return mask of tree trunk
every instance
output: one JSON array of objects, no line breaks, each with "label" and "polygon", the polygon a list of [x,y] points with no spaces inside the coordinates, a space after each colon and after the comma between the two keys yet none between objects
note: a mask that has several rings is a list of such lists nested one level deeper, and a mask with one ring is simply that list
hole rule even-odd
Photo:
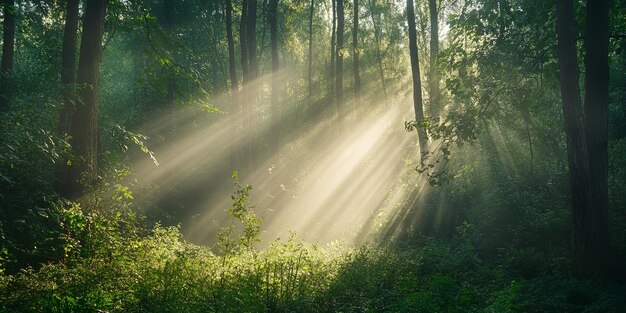
[{"label": "tree trunk", "polygon": [[609,22],[609,0],[588,0],[585,33],[585,102],[584,107],[586,122],[585,127],[589,161],[589,166],[592,210],[586,218],[585,229],[581,229],[585,237],[584,249],[586,257],[581,269],[587,275],[605,276],[608,272],[609,266],[608,227],[608,115],[609,93],[609,68],[608,64]]},{"label": "tree trunk", "polygon": [[353,68],[354,74],[355,96],[358,100],[359,95],[361,82],[360,83],[359,68],[359,60],[358,37],[358,30],[359,22],[358,18],[359,4],[358,0],[354,0],[353,17],[353,30],[352,34],[353,44]]},{"label": "tree trunk", "polygon": [[[79,0],[67,0],[66,5],[66,13],[61,58],[61,82],[63,86],[63,103],[59,114],[58,135],[63,137],[70,130],[71,112],[73,111],[75,91],[76,75],[76,50],[78,31],[79,9]],[[69,172],[70,168],[67,164],[67,159],[61,159],[56,166],[56,174],[55,189],[59,195],[66,198],[70,196],[70,192],[67,188],[69,179]]]},{"label": "tree trunk", "polygon": [[2,58],[0,66],[0,111],[5,111],[9,109],[9,104],[11,96],[11,82],[10,75],[13,68],[14,51],[15,41],[15,11],[16,9],[14,0],[3,0],[4,25],[3,32],[3,47]]},{"label": "tree trunk", "polygon": [[336,61],[336,24],[337,20],[336,15],[336,0],[331,0],[332,12],[332,27],[331,34],[330,69],[329,82],[330,80],[329,89],[329,93],[332,97],[334,95],[335,87],[335,83]]},{"label": "tree trunk", "polygon": [[409,41],[409,46],[412,74],[414,110],[415,112],[415,119],[418,125],[417,131],[420,148],[420,160],[424,161],[427,155],[427,138],[425,130],[422,126],[424,120],[423,107],[423,102],[421,90],[421,82],[418,53],[414,6],[413,0],[407,0],[407,12]]},{"label": "tree trunk", "polygon": [[[239,113],[239,103],[238,99],[239,91],[235,57],[235,51],[233,34],[232,7],[232,0],[226,0],[226,8],[225,6],[227,41],[228,46],[229,68],[229,72],[231,92],[231,100],[232,110],[231,114],[236,115]],[[231,155],[231,169],[236,171],[239,167],[239,155],[236,148]],[[232,138],[235,143],[237,141],[239,130],[239,125],[237,125],[235,133]],[[234,119],[234,123],[239,123],[238,119]]]},{"label": "tree trunk", "polygon": [[279,113],[279,86],[278,88],[279,81],[278,77],[279,65],[278,39],[277,16],[277,10],[278,0],[270,0],[269,4],[270,24],[270,37],[272,61],[271,93],[271,115],[270,146],[273,153],[275,153],[279,150],[280,142],[278,125],[280,120]]},{"label": "tree trunk", "polygon": [[227,42],[228,46],[229,66],[229,74],[231,82],[231,91],[233,95],[238,91],[238,82],[236,69],[235,58],[235,51],[233,35],[232,26],[232,0],[226,0],[226,22]]},{"label": "tree trunk", "polygon": [[372,22],[374,29],[374,34],[376,53],[376,57],[378,66],[378,70],[385,99],[387,99],[387,92],[386,88],[384,72],[382,62],[382,56],[380,44],[380,37],[379,20],[376,19],[381,17],[378,15],[374,16],[374,7],[373,0],[369,0],[370,8],[371,13],[372,11]]},{"label": "tree trunk", "polygon": [[248,57],[247,46],[248,42],[246,34],[247,22],[248,0],[242,0],[242,8],[240,25],[239,30],[240,43],[241,57],[240,55],[241,62],[243,86],[242,87],[245,94],[245,84],[249,83],[248,70]]},{"label": "tree trunk", "polygon": [[440,113],[439,103],[440,99],[439,76],[437,68],[437,63],[439,47],[438,24],[438,15],[437,0],[429,0],[430,23],[431,27],[430,50],[430,73],[429,78],[430,112],[430,118],[433,120],[437,120]]},{"label": "tree trunk", "polygon": [[312,95],[312,58],[313,46],[312,42],[313,38],[313,24],[314,4],[314,0],[311,0],[310,4],[309,13],[309,32],[308,55],[308,98],[311,99]]},{"label": "tree trunk", "polygon": [[246,26],[247,51],[248,61],[247,59],[249,81],[247,84],[246,100],[244,103],[248,106],[245,108],[248,146],[248,158],[247,163],[251,171],[253,167],[255,141],[253,139],[256,129],[256,120],[254,117],[256,108],[258,68],[257,61],[256,25],[257,15],[257,0],[248,0],[248,8]]},{"label": "tree trunk", "polygon": [[83,30],[81,40],[80,53],[76,80],[78,85],[77,102],[74,108],[70,130],[72,138],[70,142],[74,153],[77,159],[72,165],[70,171],[70,198],[78,198],[84,193],[85,187],[94,182],[98,175],[98,150],[99,146],[98,125],[98,87],[99,65],[102,43],[103,26],[106,10],[107,0],[87,0],[83,21]]},{"label": "tree trunk", "polygon": [[257,0],[248,0],[248,7],[246,29],[247,48],[248,64],[248,69],[250,77],[250,81],[255,80],[258,75],[257,50],[256,35],[257,6]]},{"label": "tree trunk", "polygon": [[[593,184],[602,184],[599,177],[601,173],[592,173],[592,166],[597,164],[598,151],[590,152],[591,145],[596,145],[587,127],[597,130],[607,125],[596,125],[599,121],[590,122],[599,116],[593,116],[606,107],[601,108],[602,96],[595,99],[602,84],[608,84],[608,72],[602,73],[602,67],[609,65],[602,62],[602,48],[593,45],[602,45],[602,28],[606,32],[607,24],[601,25],[597,15],[603,16],[601,12],[596,12],[596,4],[589,3],[587,21],[586,68],[586,102],[587,114],[583,115],[580,96],[578,63],[576,43],[577,39],[575,15],[573,0],[558,0],[557,5],[558,52],[560,71],[560,80],[566,135],[569,175],[570,179],[571,205],[573,224],[573,247],[575,271],[580,276],[604,276],[608,268],[608,236],[606,207],[596,202],[600,198],[596,193],[602,188]],[[593,88],[590,79],[598,80]],[[594,105],[600,105],[591,109],[592,101]],[[594,39],[588,36],[599,36]],[[590,30],[600,31],[598,34]],[[601,149],[598,145],[593,149]],[[593,113],[588,110],[598,110]],[[585,127],[584,118],[587,122]]]},{"label": "tree trunk", "polygon": [[344,0],[337,0],[337,34],[336,57],[336,91],[337,105],[341,107],[343,100],[343,56],[344,34],[345,25],[344,4]]}]

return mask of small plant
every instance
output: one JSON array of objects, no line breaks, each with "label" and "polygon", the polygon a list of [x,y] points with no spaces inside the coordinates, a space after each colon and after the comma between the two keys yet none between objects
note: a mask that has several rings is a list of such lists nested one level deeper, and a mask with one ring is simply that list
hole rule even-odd
[{"label": "small plant", "polygon": [[235,192],[231,195],[232,205],[226,212],[237,219],[243,225],[243,233],[236,239],[232,238],[234,231],[232,225],[224,228],[218,233],[218,247],[223,254],[226,255],[244,251],[251,251],[255,242],[260,242],[261,224],[261,220],[253,211],[254,206],[248,206],[249,195],[252,188],[250,185],[242,186],[239,181],[237,172],[233,171],[231,177],[235,186]]}]

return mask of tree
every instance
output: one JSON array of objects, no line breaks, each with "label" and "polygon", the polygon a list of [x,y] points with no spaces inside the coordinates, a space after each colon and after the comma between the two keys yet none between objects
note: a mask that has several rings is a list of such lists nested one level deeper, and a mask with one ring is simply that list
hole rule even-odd
[{"label": "tree", "polygon": [[[236,68],[235,53],[232,25],[233,24],[232,17],[232,0],[226,0],[225,9],[226,20],[225,18],[226,27],[228,50],[229,72],[231,91],[231,101],[233,105],[232,109],[234,114],[240,113],[240,106],[238,100],[238,81]],[[231,167],[236,170],[239,166],[239,156],[237,151],[235,151],[232,156],[231,161]],[[233,140],[237,140],[237,136],[234,136]],[[237,123],[240,121],[236,120],[234,121]]]},{"label": "tree", "polygon": [[330,47],[331,47],[330,56],[330,73],[329,78],[330,76],[329,82],[330,80],[329,89],[329,93],[331,96],[334,94],[335,88],[336,54],[336,25],[337,21],[336,6],[336,0],[331,0],[332,14],[331,38],[331,42]]},{"label": "tree", "polygon": [[247,133],[246,137],[248,142],[247,164],[251,170],[254,157],[254,142],[252,137],[256,128],[254,114],[256,102],[257,82],[258,73],[256,33],[257,5],[257,0],[248,0],[245,32],[246,42],[242,42],[242,45],[246,45],[248,75],[244,92],[244,103],[248,106],[244,109],[246,116],[246,125]]},{"label": "tree", "polygon": [[[76,51],[78,32],[79,8],[79,0],[67,0],[66,5],[66,12],[63,39],[61,58],[61,82],[64,88],[63,95],[63,102],[59,117],[58,132],[60,136],[64,136],[70,129],[71,115],[75,101],[74,97],[75,93],[76,73]],[[58,194],[65,197],[70,197],[70,190],[67,189],[69,178],[69,167],[66,160],[62,159],[56,167],[56,183],[55,188]]]},{"label": "tree", "polygon": [[83,29],[81,40],[80,52],[76,80],[78,86],[77,99],[72,115],[70,130],[71,138],[70,142],[74,154],[77,159],[70,168],[68,193],[70,198],[78,198],[84,193],[85,186],[95,181],[98,175],[98,155],[99,147],[98,124],[98,87],[99,63],[102,45],[103,26],[106,12],[107,0],[87,0],[83,20]]},{"label": "tree", "polygon": [[272,63],[271,92],[271,131],[270,145],[273,152],[277,152],[280,144],[278,121],[279,123],[279,99],[278,95],[279,89],[279,81],[278,77],[279,65],[278,40],[277,11],[278,0],[270,0],[269,14],[270,28],[270,35]]},{"label": "tree", "polygon": [[233,22],[232,21],[232,0],[226,0],[226,6],[225,10],[226,20],[227,43],[228,45],[229,67],[229,74],[231,82],[231,92],[234,94],[238,91],[238,82],[235,61],[235,52],[233,35],[232,26]]},{"label": "tree", "polygon": [[420,149],[421,160],[424,161],[427,153],[427,138],[425,130],[423,126],[424,119],[423,108],[423,103],[421,89],[421,83],[419,61],[417,46],[417,39],[415,19],[415,14],[413,0],[407,0],[407,14],[408,24],[409,46],[409,50],[410,54],[413,91],[413,97],[415,116],[417,126],[417,130]]},{"label": "tree", "polygon": [[353,64],[354,77],[355,91],[355,96],[358,97],[360,89],[361,81],[360,83],[359,68],[359,57],[358,38],[358,34],[359,20],[358,16],[359,10],[359,4],[358,0],[354,0],[353,27],[352,37],[353,41],[353,59],[354,57]]},{"label": "tree", "polygon": [[375,12],[376,8],[374,4],[374,0],[369,0],[370,10],[372,18],[372,22],[374,30],[374,35],[376,54],[376,59],[378,66],[378,70],[385,99],[387,98],[387,92],[386,88],[384,71],[382,61],[382,56],[380,44],[380,39],[381,33],[380,26],[380,14],[377,12]]},{"label": "tree", "polygon": [[[177,19],[177,8],[174,0],[164,0],[162,8],[163,12],[162,11],[163,17],[162,24],[163,28],[167,31],[170,36],[175,36]],[[176,78],[174,72],[170,70],[167,74],[167,91],[166,98],[167,104],[172,111],[172,118],[175,118],[175,112],[174,105],[175,107],[176,89]],[[173,51],[174,45],[170,45]]]},{"label": "tree", "polygon": [[314,4],[315,4],[314,0],[311,0],[309,10],[309,31],[308,54],[308,69],[307,73],[308,83],[308,98],[310,99],[312,95],[312,67],[313,37],[313,24]]},{"label": "tree", "polygon": [[573,247],[576,272],[582,276],[606,275],[608,268],[608,203],[604,203],[606,188],[607,151],[606,140],[606,115],[608,111],[608,1],[588,1],[585,40],[585,61],[586,65],[585,86],[585,112],[583,116],[579,86],[579,74],[576,45],[577,36],[573,0],[559,0],[557,6],[558,55],[559,60],[561,92],[566,134],[573,224]]},{"label": "tree", "polygon": [[439,47],[438,24],[438,15],[437,0],[429,0],[430,23],[431,27],[430,50],[430,66],[429,85],[430,107],[430,118],[434,120],[439,114],[439,103],[440,99],[439,80],[439,76],[437,70],[437,63]]},{"label": "tree", "polygon": [[10,75],[13,69],[13,65],[15,45],[15,11],[16,9],[14,0],[3,0],[4,25],[3,32],[3,45],[2,58],[0,66],[0,111],[6,111],[9,107],[11,88],[11,84]]},{"label": "tree", "polygon": [[585,111],[585,129],[589,160],[590,181],[592,210],[586,220],[585,229],[577,229],[585,234],[585,247],[581,247],[587,254],[588,259],[583,262],[581,270],[588,274],[597,274],[603,276],[607,274],[609,253],[608,238],[608,117],[609,91],[609,74],[608,55],[609,33],[609,0],[587,0],[585,35]]},{"label": "tree", "polygon": [[[243,80],[243,85],[247,84],[249,79],[248,74],[248,55],[247,44],[248,42],[246,34],[248,9],[248,0],[242,0],[242,4],[241,17],[239,30],[241,57],[240,55]],[[245,86],[242,87],[245,88]]]},{"label": "tree", "polygon": [[247,54],[248,60],[247,60],[249,75],[249,80],[252,82],[257,78],[258,74],[257,50],[256,35],[257,6],[257,0],[248,0],[248,10],[246,18],[246,36]]},{"label": "tree", "polygon": [[337,105],[341,105],[343,101],[343,56],[344,34],[345,21],[344,8],[344,0],[337,0],[337,32],[336,55],[336,91]]}]

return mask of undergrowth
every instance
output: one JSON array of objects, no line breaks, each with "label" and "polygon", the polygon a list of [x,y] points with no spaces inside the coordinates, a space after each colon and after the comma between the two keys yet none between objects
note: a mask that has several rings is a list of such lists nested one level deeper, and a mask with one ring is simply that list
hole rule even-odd
[{"label": "undergrowth", "polygon": [[[275,240],[262,249],[255,248],[262,222],[247,203],[250,187],[240,185],[234,175],[236,189],[232,197],[233,205],[228,211],[234,218],[234,223],[220,234],[219,244],[214,249],[185,242],[179,227],[165,227],[157,225],[147,231],[128,207],[132,195],[114,184],[108,211],[82,209],[79,203],[62,203],[58,205],[65,248],[63,257],[37,268],[29,267],[10,274],[0,272],[0,312],[620,312],[626,309],[626,288],[616,284],[576,280],[567,274],[567,264],[555,262],[559,255],[547,255],[532,249],[503,248],[495,255],[486,255],[477,248],[476,237],[466,225],[453,240],[425,238],[416,246],[381,246],[367,245],[352,249],[336,243],[321,246],[299,241],[294,233],[287,241]],[[543,270],[531,271],[534,275],[525,274],[529,268]]]}]

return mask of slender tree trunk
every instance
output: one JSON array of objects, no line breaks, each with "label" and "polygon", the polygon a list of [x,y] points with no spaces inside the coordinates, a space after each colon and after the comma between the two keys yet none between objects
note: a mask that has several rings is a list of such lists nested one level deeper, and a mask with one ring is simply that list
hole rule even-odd
[{"label": "slender tree trunk", "polygon": [[415,119],[418,124],[417,130],[420,149],[421,160],[424,161],[428,153],[427,142],[427,138],[425,130],[421,125],[424,120],[423,106],[423,102],[421,90],[421,81],[419,63],[415,18],[415,14],[413,0],[407,0],[407,12],[409,41],[409,48],[412,72],[413,92],[414,109],[415,113]]},{"label": "slender tree trunk", "polygon": [[358,16],[359,8],[359,4],[358,0],[354,0],[353,15],[353,30],[352,34],[353,54],[353,68],[354,74],[355,94],[355,98],[359,97],[361,83],[359,73],[359,58],[358,37],[358,33],[359,21]]},{"label": "slender tree trunk", "polygon": [[248,65],[248,69],[250,76],[251,81],[256,79],[258,75],[257,49],[256,34],[257,8],[257,0],[248,0],[248,9],[246,30],[247,46]]},{"label": "slender tree trunk", "polygon": [[608,128],[609,78],[608,53],[609,35],[609,0],[588,0],[585,30],[585,103],[584,107],[586,122],[585,127],[589,161],[592,212],[586,218],[585,229],[580,231],[585,232],[585,242],[584,246],[586,257],[582,269],[585,274],[591,275],[606,276],[609,270],[608,219]]},{"label": "slender tree trunk", "polygon": [[233,35],[232,24],[233,24],[232,17],[232,0],[226,0],[226,27],[228,48],[229,62],[229,74],[231,82],[231,91],[234,95],[238,90],[238,81],[236,69],[235,58],[235,51]]},{"label": "slender tree trunk", "polygon": [[440,113],[440,109],[439,105],[440,101],[440,97],[439,76],[437,68],[437,62],[439,50],[438,21],[438,15],[437,0],[429,0],[429,6],[431,30],[430,47],[430,73],[429,78],[430,112],[430,119],[437,120]]},{"label": "slender tree trunk", "polygon": [[85,186],[94,182],[98,175],[98,152],[99,148],[98,123],[98,87],[99,65],[102,43],[103,26],[108,0],[87,0],[83,21],[83,30],[81,40],[80,53],[76,80],[78,85],[77,101],[73,112],[70,132],[72,137],[70,141],[74,154],[78,158],[72,165],[70,171],[70,198],[80,197],[84,192]]},{"label": "slender tree trunk", "polygon": [[9,109],[9,104],[11,96],[11,82],[10,75],[13,68],[14,53],[15,47],[15,11],[16,9],[14,0],[3,0],[4,25],[3,26],[3,43],[2,58],[0,66],[0,111],[5,111]]},{"label": "slender tree trunk", "polygon": [[527,140],[529,148],[529,158],[530,156],[529,172],[531,179],[531,183],[534,179],[534,150],[531,131],[531,117],[528,102],[524,101],[521,103],[522,117],[524,121],[526,133]]},{"label": "slender tree trunk", "polygon": [[247,105],[246,112],[246,117],[248,132],[248,164],[250,171],[253,167],[255,146],[255,142],[252,137],[255,135],[256,127],[256,121],[255,117],[257,93],[258,89],[258,84],[257,80],[258,76],[256,32],[257,8],[257,0],[248,0],[248,7],[246,27],[247,50],[248,62],[248,73],[249,79],[247,97],[245,104]]},{"label": "slender tree trunk", "polygon": [[380,44],[380,35],[379,20],[376,19],[381,17],[377,13],[375,17],[374,11],[374,7],[373,0],[369,0],[370,8],[371,13],[372,11],[372,22],[374,29],[374,35],[376,52],[376,56],[378,68],[379,76],[381,80],[381,83],[385,99],[387,99],[387,93],[385,81],[384,71],[382,63],[382,56]]},{"label": "slender tree trunk", "polygon": [[[176,105],[176,77],[174,72],[170,69],[165,68],[167,80],[166,85],[166,106],[169,110],[170,114],[170,118],[173,126],[169,129],[170,136],[174,136],[178,127]],[[163,15],[162,26],[169,36],[175,37],[176,33],[177,15],[176,11],[177,9],[175,0],[163,0],[162,13]],[[171,52],[175,52],[176,48],[172,43],[166,46]]]},{"label": "slender tree trunk", "polygon": [[333,97],[335,89],[336,55],[336,24],[337,20],[336,7],[336,0],[330,0],[332,8],[332,25],[331,36],[330,69],[329,82],[330,80],[329,89],[329,94]]},{"label": "slender tree trunk", "polygon": [[279,81],[278,77],[279,65],[278,39],[277,14],[277,10],[278,0],[270,0],[269,7],[270,19],[270,37],[272,61],[271,95],[271,120],[272,118],[270,134],[271,132],[270,145],[272,152],[276,153],[279,149],[280,144],[279,129],[279,123],[280,119],[279,114]]},{"label": "slender tree trunk", "polygon": [[341,106],[343,102],[343,61],[344,35],[345,25],[344,4],[344,0],[337,0],[337,34],[336,57],[336,91],[337,105]]},{"label": "slender tree trunk", "polygon": [[[61,82],[63,86],[63,103],[59,115],[58,134],[63,137],[70,130],[71,112],[73,111],[76,79],[76,56],[78,31],[79,9],[79,0],[66,0],[66,13],[61,58]],[[67,163],[67,159],[62,158],[56,166],[55,171],[56,176],[55,189],[59,195],[66,198],[70,196],[70,190],[68,190],[69,173],[70,169]]]},{"label": "slender tree trunk", "polygon": [[249,83],[248,70],[248,57],[247,46],[248,42],[246,34],[247,23],[248,5],[248,0],[242,0],[242,8],[240,25],[239,29],[240,47],[241,52],[240,59],[241,65],[243,78],[242,78],[244,86],[242,88],[245,94],[245,84]]},{"label": "slender tree trunk", "polygon": [[[231,89],[231,96],[232,114],[238,117],[239,109],[239,104],[238,97],[239,91],[237,73],[236,69],[235,50],[233,34],[232,7],[232,0],[226,0],[226,8],[225,6],[227,40],[228,48],[230,85]],[[239,167],[239,155],[237,149],[234,150],[231,156],[231,168],[236,171]],[[236,125],[237,127],[232,141],[236,142],[239,137],[239,125]],[[234,123],[239,123],[239,119],[234,119]]]},{"label": "slender tree trunk", "polygon": [[314,0],[311,0],[310,4],[309,13],[309,28],[308,63],[308,98],[311,99],[312,95],[312,62],[313,42],[312,44],[313,38],[313,24],[314,4]]}]

